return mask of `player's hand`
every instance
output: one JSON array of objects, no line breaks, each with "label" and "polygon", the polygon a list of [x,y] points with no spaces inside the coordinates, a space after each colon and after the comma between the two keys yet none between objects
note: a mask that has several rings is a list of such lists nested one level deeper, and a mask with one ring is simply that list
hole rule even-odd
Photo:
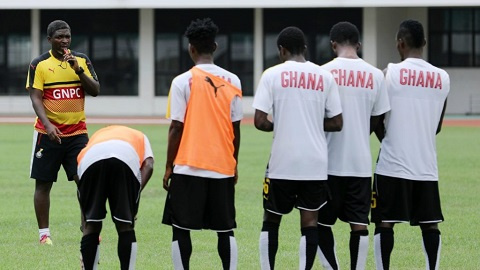
[{"label": "player's hand", "polygon": [[61,138],[58,136],[63,133],[55,126],[51,124],[45,126],[47,133],[48,136],[50,140],[55,141],[59,144],[61,144]]},{"label": "player's hand", "polygon": [[171,179],[171,176],[173,172],[173,168],[169,166],[167,166],[165,172],[163,179],[163,188],[167,191],[169,190],[169,186],[170,186],[169,180]]},{"label": "player's hand", "polygon": [[69,63],[70,67],[75,70],[78,70],[79,68],[78,62],[75,56],[70,53],[67,49],[64,49],[64,51],[63,60]]}]

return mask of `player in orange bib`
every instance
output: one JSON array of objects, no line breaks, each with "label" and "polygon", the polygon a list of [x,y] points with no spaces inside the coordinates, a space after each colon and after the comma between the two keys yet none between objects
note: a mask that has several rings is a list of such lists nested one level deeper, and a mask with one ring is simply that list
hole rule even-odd
[{"label": "player in orange bib", "polygon": [[223,269],[237,269],[237,248],[233,230],[236,226],[234,201],[235,185],[238,179],[237,168],[240,139],[240,122],[243,116],[241,101],[242,94],[240,81],[236,75],[218,66],[213,63],[213,54],[217,47],[215,40],[218,28],[209,18],[192,21],[185,34],[189,41],[189,53],[196,66],[175,78],[171,85],[167,115],[172,121],[170,126],[167,153],[166,170],[163,180],[164,188],[168,191],[162,223],[172,226],[173,233],[172,246],[172,258],[175,269],[189,269],[189,262],[192,251],[192,245],[190,235],[191,230],[209,229],[218,232],[218,252],[222,262]]},{"label": "player in orange bib", "polygon": [[118,253],[121,269],[134,269],[137,251],[137,245],[134,227],[140,199],[140,193],[148,182],[153,172],[153,153],[148,138],[140,131],[123,126],[114,125],[103,128],[95,132],[87,145],[78,156],[78,174],[80,178],[78,186],[78,198],[85,221],[81,243],[82,269],[96,269],[99,258],[99,236],[102,229],[102,222],[106,215],[106,202],[108,199],[111,215],[118,233]]}]

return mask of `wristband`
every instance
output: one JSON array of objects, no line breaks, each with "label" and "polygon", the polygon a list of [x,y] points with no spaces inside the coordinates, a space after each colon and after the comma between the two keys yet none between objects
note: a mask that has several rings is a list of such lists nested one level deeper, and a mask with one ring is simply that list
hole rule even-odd
[{"label": "wristband", "polygon": [[84,70],[81,66],[78,71],[75,71],[76,74],[79,75],[85,72],[84,71]]}]

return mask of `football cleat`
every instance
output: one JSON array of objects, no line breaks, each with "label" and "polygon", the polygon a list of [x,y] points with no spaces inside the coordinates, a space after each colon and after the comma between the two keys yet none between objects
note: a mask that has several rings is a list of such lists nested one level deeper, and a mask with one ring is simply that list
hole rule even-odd
[{"label": "football cleat", "polygon": [[53,243],[50,237],[51,236],[49,236],[45,234],[41,236],[40,243],[42,245],[53,245]]}]

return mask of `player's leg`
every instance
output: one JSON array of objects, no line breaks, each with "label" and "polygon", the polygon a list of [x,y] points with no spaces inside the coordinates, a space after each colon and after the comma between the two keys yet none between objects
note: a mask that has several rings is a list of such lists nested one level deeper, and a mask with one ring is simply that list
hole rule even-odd
[{"label": "player's leg", "polygon": [[261,230],[259,242],[261,269],[266,270],[275,268],[275,260],[278,248],[278,233],[281,220],[282,216],[265,210],[264,212],[263,223]]},{"label": "player's leg", "polygon": [[174,269],[180,269],[189,270],[189,265],[190,259],[192,252],[192,245],[191,238],[189,230],[182,229],[172,226],[172,245],[171,243],[172,251],[172,258]]},{"label": "player's leg", "polygon": [[265,178],[263,186],[263,207],[264,209],[263,222],[260,235],[259,245],[261,269],[275,269],[275,260],[278,248],[278,232],[282,216],[292,211],[295,203],[298,186],[298,181],[273,179]]},{"label": "player's leg", "polygon": [[350,177],[345,179],[346,193],[344,201],[344,208],[340,215],[340,219],[346,222],[350,223],[351,230],[349,242],[351,269],[365,269],[368,252],[369,241],[367,224],[369,224],[369,217],[371,202],[371,195],[372,191],[371,186],[371,177]]},{"label": "player's leg", "polygon": [[96,269],[98,264],[100,251],[99,244],[99,237],[102,227],[102,221],[106,215],[106,203],[108,191],[107,188],[107,175],[110,169],[107,165],[105,160],[100,160],[90,165],[83,174],[78,182],[78,198],[80,207],[84,217],[85,218],[83,230],[83,235],[80,248],[82,259],[82,263],[85,269]]},{"label": "player's leg", "polygon": [[423,248],[425,256],[426,262],[426,269],[431,270],[435,270],[439,269],[440,256],[441,248],[441,234],[437,224],[423,224],[425,225],[420,225],[422,232]]},{"label": "player's leg", "polygon": [[338,269],[338,260],[336,254],[336,245],[333,233],[331,226],[326,226],[318,224],[318,238],[319,246],[318,244],[317,254],[322,265],[324,269],[329,270],[334,270]]},{"label": "player's leg", "polygon": [[365,269],[366,265],[366,261],[368,253],[369,239],[367,226],[363,225],[351,224],[351,228],[349,245],[350,253],[351,269],[355,269],[359,270],[361,269]]},{"label": "player's leg", "polygon": [[441,234],[437,224],[444,220],[441,208],[439,191],[438,186],[438,181],[414,181],[413,190],[413,204],[411,225],[419,225],[422,231],[423,248],[426,262],[426,269],[434,270],[439,268],[441,245]]},{"label": "player's leg", "polygon": [[329,270],[334,270],[338,269],[338,260],[336,254],[336,245],[333,233],[332,228],[338,218],[338,214],[342,207],[344,198],[345,190],[342,179],[329,174],[327,182],[330,192],[328,203],[319,209],[318,214],[318,238],[319,243],[317,253],[319,259],[324,269]]},{"label": "player's leg", "polygon": [[41,242],[43,237],[44,241],[49,241],[45,238],[50,238],[49,223],[50,196],[51,187],[52,189],[53,182],[47,182],[39,180],[35,181],[34,203],[34,207],[37,221],[39,230],[39,238]]},{"label": "player's leg", "polygon": [[236,269],[238,260],[238,252],[237,245],[233,230],[232,231],[222,232],[217,232],[218,239],[217,250],[222,262],[223,269]]},{"label": "player's leg", "polygon": [[122,270],[134,269],[137,255],[137,243],[134,228],[135,218],[138,211],[140,197],[140,185],[139,181],[130,169],[128,165],[117,159],[112,158],[105,161],[108,166],[104,167],[107,169],[105,179],[107,180],[108,200],[111,212],[112,218],[115,224],[118,235],[117,253],[120,261],[120,265]]},{"label": "player's leg", "polygon": [[330,197],[330,193],[327,181],[320,180],[316,181],[308,180],[310,181],[295,181],[298,183],[297,196],[295,206],[300,210],[301,222],[301,232],[302,234],[300,242],[300,264],[299,269],[312,269],[319,243],[319,236],[317,224],[319,210],[326,205]]},{"label": "player's leg", "polygon": [[237,245],[233,230],[236,226],[235,199],[235,181],[233,177],[222,179],[207,179],[208,187],[206,212],[204,219],[204,228],[216,231],[218,236],[217,249],[220,258],[222,262],[223,269],[237,269],[238,255]]},{"label": "player's leg", "polygon": [[301,235],[299,251],[299,269],[311,269],[315,260],[315,256],[319,242],[318,240],[319,238],[317,226],[318,214],[318,209],[312,210],[300,210],[301,222]]},{"label": "player's leg", "polygon": [[118,234],[117,254],[120,261],[120,265],[122,270],[135,269],[135,266],[137,254],[137,244],[135,232],[133,225],[129,223],[121,222],[115,222],[115,223]]},{"label": "player's leg", "polygon": [[394,223],[377,223],[376,225],[374,237],[374,251],[376,266],[376,270],[388,270],[390,265],[390,258],[394,245],[394,233],[393,229]]},{"label": "player's leg", "polygon": [[189,263],[192,250],[192,246],[190,234],[190,230],[199,230],[203,228],[206,205],[208,184],[206,178],[173,173],[171,177],[170,187],[168,192],[162,219],[162,223],[168,225],[172,226],[172,259],[175,269],[189,269]]},{"label": "player's leg", "polygon": [[414,181],[375,174],[372,195],[371,220],[375,223],[374,244],[374,250],[376,266],[377,269],[389,269],[390,265],[390,258],[394,245],[394,233],[393,228],[395,223],[402,222],[407,222],[410,220],[411,198],[412,183]]},{"label": "player's leg", "polygon": [[93,269],[97,269],[99,258],[99,237],[102,227],[102,220],[97,222],[86,222],[83,231],[83,236],[81,240],[81,246],[80,248],[82,269],[88,270]]},{"label": "player's leg", "polygon": [[61,156],[62,146],[50,140],[47,135],[34,131],[32,150],[30,172],[30,177],[35,180],[34,207],[39,230],[40,243],[52,244],[50,237],[49,224],[50,192],[53,184],[56,180],[61,164],[62,154]]}]

